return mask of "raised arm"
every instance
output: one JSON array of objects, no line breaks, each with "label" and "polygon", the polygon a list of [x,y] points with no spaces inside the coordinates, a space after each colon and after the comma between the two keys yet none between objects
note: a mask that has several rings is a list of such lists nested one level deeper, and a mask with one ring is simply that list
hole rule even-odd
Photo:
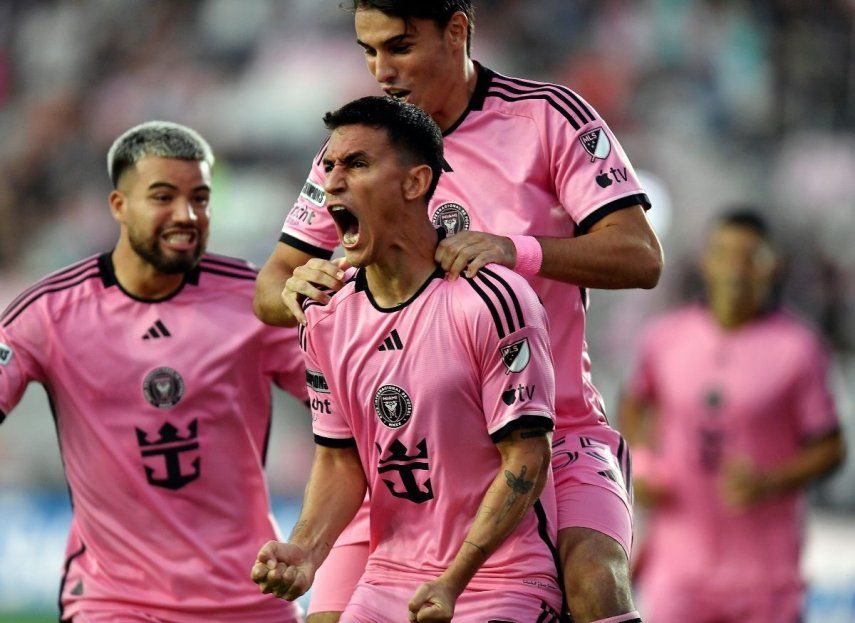
[{"label": "raised arm", "polygon": [[501,456],[501,465],[483,499],[473,523],[449,568],[438,578],[419,587],[410,602],[411,620],[425,621],[451,621],[455,602],[477,571],[515,529],[541,493],[548,475],[551,456],[550,435],[545,428],[520,428],[496,444]]},{"label": "raised arm", "polygon": [[301,514],[287,543],[271,541],[261,548],[251,574],[252,580],[258,584],[264,593],[272,593],[279,597],[292,601],[305,593],[312,584],[316,571],[328,554],[336,539],[355,515],[363,500],[367,486],[363,470],[355,446],[333,447],[317,445],[309,481],[306,488]]}]

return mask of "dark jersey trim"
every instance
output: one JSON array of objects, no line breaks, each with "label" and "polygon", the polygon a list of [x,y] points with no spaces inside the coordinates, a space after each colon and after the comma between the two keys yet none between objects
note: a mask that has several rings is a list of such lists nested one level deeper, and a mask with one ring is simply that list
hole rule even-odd
[{"label": "dark jersey trim", "polygon": [[[545,97],[552,107],[572,115],[579,124],[576,130],[594,119],[587,120],[584,114],[559,90],[555,88],[550,88],[546,85],[530,90],[523,90],[497,81],[493,81],[493,88],[500,88],[516,96],[520,99],[531,99],[526,96],[541,95]],[[492,90],[490,94],[496,94]]]},{"label": "dark jersey trim", "polygon": [[356,446],[356,442],[354,438],[339,439],[320,436],[316,434],[314,436],[314,440],[317,445],[333,448],[347,448]]},{"label": "dark jersey trim", "polygon": [[214,255],[205,255],[200,259],[200,264],[212,264],[223,267],[254,274],[258,273],[257,269],[240,258],[230,258],[226,256]]},{"label": "dark jersey trim", "polygon": [[263,469],[265,468],[268,454],[269,444],[272,428],[272,421],[273,407],[272,402],[267,415],[267,421],[262,449],[261,464]]},{"label": "dark jersey trim", "polygon": [[463,275],[465,280],[481,298],[483,300],[489,311],[496,327],[498,336],[500,340],[504,338],[506,334],[498,313],[498,310],[490,298],[482,288],[476,284],[474,280]]},{"label": "dark jersey trim", "polygon": [[382,313],[394,313],[408,306],[421,295],[434,279],[444,279],[445,274],[441,267],[437,267],[429,276],[413,295],[407,300],[395,306],[386,308],[379,305],[374,298],[368,287],[367,280],[364,269],[359,269],[355,276],[355,288],[357,292],[364,291],[373,308]]},{"label": "dark jersey trim", "polygon": [[324,259],[328,260],[332,257],[333,251],[327,250],[307,243],[293,236],[283,232],[279,237],[279,241],[305,253]]},{"label": "dark jersey trim", "polygon": [[514,323],[514,319],[505,296],[503,296],[498,287],[483,275],[478,272],[473,279],[479,281],[485,285],[491,290],[498,300],[504,313],[505,320],[508,328],[508,334],[514,333],[517,330]]},{"label": "dark jersey trim", "polygon": [[[556,91],[572,98],[584,114],[579,113],[580,119],[585,123],[594,121],[595,117],[584,101],[571,89],[565,86],[553,83],[538,82],[497,74],[494,83],[497,86],[501,84],[500,80],[505,80],[519,86],[527,87],[533,89],[544,89]],[[572,109],[576,110],[576,107],[567,102]],[[584,116],[588,117],[587,121]]]},{"label": "dark jersey trim", "polygon": [[483,267],[479,272],[491,277],[500,283],[505,288],[517,314],[519,328],[525,327],[524,316],[518,299],[513,289],[507,281],[494,271],[485,267]]},{"label": "dark jersey trim", "polygon": [[544,428],[549,431],[552,431],[554,427],[553,421],[548,417],[539,415],[523,415],[518,418],[508,423],[495,432],[490,435],[491,440],[496,444],[513,432],[522,428]]},{"label": "dark jersey trim", "polygon": [[586,234],[594,224],[606,216],[622,209],[628,208],[636,205],[640,205],[646,210],[651,207],[651,203],[648,197],[645,193],[638,193],[617,199],[602,206],[587,216],[578,224],[577,229],[578,233]]},{"label": "dark jersey trim", "polygon": [[330,139],[326,138],[321,147],[318,151],[315,158],[315,164],[319,167],[322,163],[323,157],[326,151],[326,149]]},{"label": "dark jersey trim", "polygon": [[458,119],[447,129],[443,133],[443,137],[447,137],[463,123],[471,111],[477,111],[482,110],[486,96],[494,75],[494,72],[484,67],[479,63],[475,62],[478,73],[475,89],[467,107]]},{"label": "dark jersey trim", "polygon": [[34,294],[42,288],[72,279],[97,266],[97,257],[91,257],[76,263],[42,279],[25,290],[9,303],[5,310],[0,317],[1,319],[11,313],[14,308],[28,297]]},{"label": "dark jersey trim", "polygon": [[835,424],[829,429],[823,432],[813,434],[803,437],[800,442],[803,447],[808,446],[825,441],[831,438],[842,434],[839,424]]},{"label": "dark jersey trim", "polygon": [[2,326],[7,327],[31,305],[43,296],[52,293],[72,288],[91,279],[100,277],[98,271],[90,274],[86,275],[75,281],[68,283],[57,284],[57,287],[49,288],[42,290],[31,298],[24,304],[20,306],[16,312],[9,317],[3,320]]},{"label": "dark jersey trim", "polygon": [[64,610],[62,603],[62,595],[65,587],[72,562],[86,551],[86,545],[81,543],[81,547],[75,552],[68,556],[64,564],[64,568],[60,583],[58,601],[58,606],[60,621],[60,623],[71,623],[72,619],[63,618]]},{"label": "dark jersey trim", "polygon": [[5,420],[7,416],[7,415],[4,411],[0,410],[0,424],[2,424]]},{"label": "dark jersey trim", "polygon": [[137,296],[125,289],[118,280],[115,274],[115,268],[112,259],[112,252],[102,254],[98,259],[101,272],[101,276],[104,287],[107,288],[115,286],[126,296],[131,299],[138,302],[150,304],[159,304],[170,300],[176,297],[183,289],[186,284],[198,285],[200,268],[198,265],[184,274],[184,278],[182,282],[175,290],[165,297],[157,299],[149,299]]},{"label": "dark jersey trim", "polygon": [[508,102],[514,102],[524,100],[543,100],[548,103],[566,119],[575,130],[579,130],[581,127],[580,123],[567,111],[557,104],[552,97],[552,95],[546,95],[533,92],[529,95],[511,95],[491,90],[488,94],[488,96],[496,97]]},{"label": "dark jersey trim", "polygon": [[551,540],[549,534],[549,528],[546,513],[540,499],[534,502],[532,507],[537,518],[538,534],[547,547],[553,559],[556,572],[556,577],[562,596],[562,612],[561,619],[562,623],[569,621],[564,613],[566,609],[564,605],[567,603],[564,585],[563,570],[557,547]]},{"label": "dark jersey trim", "polygon": [[253,281],[256,279],[256,274],[251,272],[249,273],[236,273],[220,270],[205,266],[201,266],[201,272],[214,274],[230,278]]}]

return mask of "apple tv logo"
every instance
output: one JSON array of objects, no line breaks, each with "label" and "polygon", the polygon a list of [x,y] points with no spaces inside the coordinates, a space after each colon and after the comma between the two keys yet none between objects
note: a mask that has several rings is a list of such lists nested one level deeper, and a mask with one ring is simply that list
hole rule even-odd
[{"label": "apple tv logo", "polygon": [[603,188],[609,187],[613,183],[611,179],[608,174],[601,171],[599,175],[596,176],[596,180],[597,184]]},{"label": "apple tv logo", "polygon": [[605,188],[609,187],[615,182],[620,183],[628,181],[627,168],[618,168],[610,167],[607,173],[600,170],[600,174],[596,176],[595,180],[600,187]]}]

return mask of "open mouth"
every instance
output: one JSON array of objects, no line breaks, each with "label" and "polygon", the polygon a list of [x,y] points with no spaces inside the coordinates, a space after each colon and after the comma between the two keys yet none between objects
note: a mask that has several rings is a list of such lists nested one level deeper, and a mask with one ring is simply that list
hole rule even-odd
[{"label": "open mouth", "polygon": [[411,93],[409,90],[394,88],[385,88],[384,91],[388,96],[401,100],[406,100],[407,96]]},{"label": "open mouth", "polygon": [[161,236],[161,240],[170,248],[177,250],[189,250],[195,248],[198,240],[198,234],[196,230],[192,229],[174,229],[164,232]]},{"label": "open mouth", "polygon": [[342,205],[331,205],[329,208],[330,213],[336,225],[342,245],[346,249],[351,248],[357,245],[359,241],[359,223],[358,218]]}]

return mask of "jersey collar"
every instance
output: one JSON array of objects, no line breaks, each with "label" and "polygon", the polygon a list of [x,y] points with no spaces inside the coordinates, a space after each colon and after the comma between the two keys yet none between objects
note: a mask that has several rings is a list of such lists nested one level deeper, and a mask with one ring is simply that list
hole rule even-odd
[{"label": "jersey collar", "polygon": [[102,254],[98,258],[98,263],[100,271],[100,277],[105,288],[116,287],[124,294],[128,297],[136,301],[146,303],[159,303],[167,301],[178,295],[183,289],[186,284],[198,285],[201,271],[198,265],[186,273],[182,284],[173,292],[165,298],[157,299],[147,299],[136,296],[123,288],[116,277],[114,265],[112,259],[112,252],[107,252]]},{"label": "jersey collar", "polygon": [[482,110],[490,84],[494,75],[493,71],[485,67],[476,61],[474,61],[478,75],[475,89],[467,107],[462,114],[443,134],[444,138],[461,125],[471,111],[477,111]]}]

